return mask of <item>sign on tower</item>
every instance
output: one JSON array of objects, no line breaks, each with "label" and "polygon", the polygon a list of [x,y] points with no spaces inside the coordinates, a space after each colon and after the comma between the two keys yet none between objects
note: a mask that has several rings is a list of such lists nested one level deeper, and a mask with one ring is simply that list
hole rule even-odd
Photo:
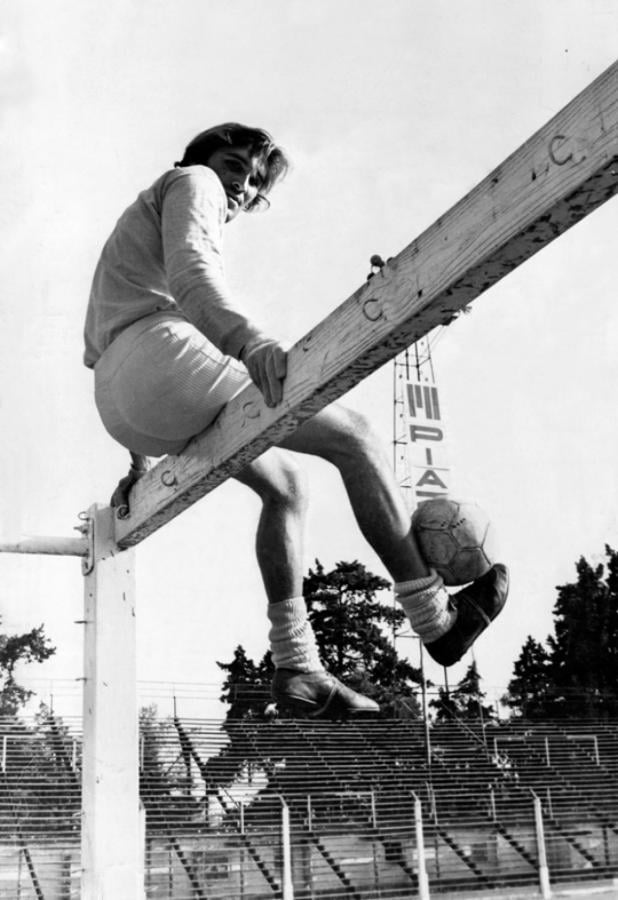
[{"label": "sign on tower", "polygon": [[395,470],[400,484],[405,492],[411,510],[422,501],[449,493],[451,476],[445,437],[443,414],[433,365],[429,335],[414,344],[395,359]]}]

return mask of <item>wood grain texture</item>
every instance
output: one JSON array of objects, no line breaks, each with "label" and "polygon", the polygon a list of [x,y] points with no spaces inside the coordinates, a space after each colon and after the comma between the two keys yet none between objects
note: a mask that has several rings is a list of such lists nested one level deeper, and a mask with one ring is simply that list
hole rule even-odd
[{"label": "wood grain texture", "polygon": [[265,406],[257,389],[250,385],[222,411],[216,422],[177,457],[168,457],[154,467],[132,490],[130,518],[116,521],[116,539],[121,548],[134,545],[187,508],[306,420],[437,325],[449,323],[457,312],[547,244],[614,195],[618,187],[618,63],[615,63],[463,198],[305,336],[291,349],[283,403],[273,411]]}]

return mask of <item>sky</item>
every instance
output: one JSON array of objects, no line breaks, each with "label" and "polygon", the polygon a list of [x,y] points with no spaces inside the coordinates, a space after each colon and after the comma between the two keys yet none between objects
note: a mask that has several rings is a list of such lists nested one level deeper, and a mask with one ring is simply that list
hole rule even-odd
[{"label": "sky", "polygon": [[[108,499],[129,458],[100,425],[93,402],[92,375],[82,364],[82,329],[90,282],[101,246],[124,208],[181,155],[183,147],[199,130],[229,119],[267,128],[286,149],[294,166],[264,215],[240,217],[225,232],[225,258],[230,286],[250,314],[279,339],[295,341],[364,283],[371,254],[396,255],[614,61],[618,8],[613,0],[393,0],[192,0],[96,3],[91,0],[5,0],[0,28],[0,248],[0,535],[70,535],[80,512]],[[618,426],[614,401],[618,379],[616,200],[612,200],[476,300],[471,310],[442,333],[433,353],[453,472],[453,494],[478,502],[491,516],[512,579],[511,595],[502,615],[474,647],[487,696],[500,696],[528,633],[542,641],[551,630],[556,587],[574,579],[577,558],[602,561],[605,543],[618,548]],[[265,600],[252,550],[259,505],[244,487],[229,481],[138,547],[138,667],[142,699],[165,710],[176,693],[181,715],[220,716],[218,660],[229,661],[238,643],[256,658],[267,649]],[[46,663],[23,671],[23,678],[64,715],[80,711],[82,579],[78,559],[2,556],[0,560],[0,612],[3,632],[18,633],[41,624],[58,652]],[[305,565],[359,559],[378,574],[388,575],[359,534],[338,477],[325,463],[302,457],[312,486]],[[387,446],[392,442],[393,372],[390,363],[349,393],[345,402],[370,416]],[[464,673],[469,657],[448,674],[452,684]],[[400,648],[418,662],[418,643]],[[428,663],[427,675],[439,682],[442,671]]]}]

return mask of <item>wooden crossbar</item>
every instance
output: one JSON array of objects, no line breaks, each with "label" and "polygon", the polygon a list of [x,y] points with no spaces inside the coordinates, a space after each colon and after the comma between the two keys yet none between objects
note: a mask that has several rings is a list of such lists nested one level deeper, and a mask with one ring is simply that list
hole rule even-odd
[{"label": "wooden crossbar", "polygon": [[137,483],[131,495],[131,515],[116,522],[116,540],[121,548],[135,545],[235,473],[306,420],[437,325],[448,323],[459,310],[613,195],[618,188],[618,62],[600,76],[470,192],[296,344],[290,352],[284,400],[278,408],[269,410],[252,384],[227,405],[213,425],[190,443],[181,456],[165,458]]}]

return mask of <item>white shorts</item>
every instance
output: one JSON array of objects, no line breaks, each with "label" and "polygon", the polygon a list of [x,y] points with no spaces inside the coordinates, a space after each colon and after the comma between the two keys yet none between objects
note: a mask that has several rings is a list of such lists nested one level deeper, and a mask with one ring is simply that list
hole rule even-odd
[{"label": "white shorts", "polygon": [[165,311],[138,320],[117,336],[95,365],[95,401],[105,428],[123,446],[137,453],[150,456],[179,453],[191,438],[206,428],[225,404],[250,382],[245,366],[232,358],[224,355],[200,332],[182,316]]}]

